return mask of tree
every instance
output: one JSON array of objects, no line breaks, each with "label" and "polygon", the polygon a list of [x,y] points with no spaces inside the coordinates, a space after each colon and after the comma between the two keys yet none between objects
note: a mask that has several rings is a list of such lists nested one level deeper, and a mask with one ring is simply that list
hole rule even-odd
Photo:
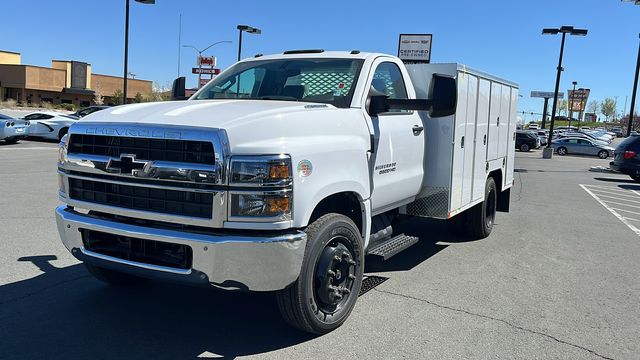
[{"label": "tree", "polygon": [[590,113],[597,114],[600,109],[600,105],[598,101],[597,100],[594,100],[590,101],[587,108],[587,112]]},{"label": "tree", "polygon": [[111,102],[115,105],[120,105],[124,103],[123,100],[124,95],[122,91],[119,89],[117,89],[113,94],[111,97]]},{"label": "tree", "polygon": [[153,102],[162,101],[166,101],[170,100],[170,96],[169,95],[171,87],[171,86],[168,85],[164,85],[164,86],[157,82],[154,82],[152,88],[152,92],[148,98],[147,101]]},{"label": "tree", "polygon": [[103,105],[104,103],[104,92],[100,82],[96,80],[94,88],[94,96],[93,101],[95,105]]},{"label": "tree", "polygon": [[566,117],[567,113],[568,104],[566,99],[558,99],[557,108],[557,115],[562,115],[564,111],[564,114]]},{"label": "tree", "polygon": [[134,103],[139,103],[144,102],[144,99],[141,93],[139,92],[137,92],[133,100]]},{"label": "tree", "polygon": [[605,100],[601,102],[600,109],[601,113],[605,116],[607,121],[609,121],[610,117],[615,114],[616,110],[616,103],[614,99],[610,98],[605,98]]}]

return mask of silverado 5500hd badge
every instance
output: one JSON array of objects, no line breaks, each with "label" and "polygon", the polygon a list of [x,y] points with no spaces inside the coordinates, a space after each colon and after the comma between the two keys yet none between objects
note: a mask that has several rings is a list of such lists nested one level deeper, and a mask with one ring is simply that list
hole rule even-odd
[{"label": "silverado 5500hd badge", "polygon": [[381,175],[384,174],[385,174],[396,171],[396,162],[391,162],[393,163],[390,163],[378,165],[375,168],[376,171],[380,171],[377,173]]}]

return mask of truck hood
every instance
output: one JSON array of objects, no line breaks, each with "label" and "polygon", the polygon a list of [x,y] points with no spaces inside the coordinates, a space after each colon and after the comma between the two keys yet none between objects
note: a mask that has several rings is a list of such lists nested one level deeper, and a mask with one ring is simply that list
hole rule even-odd
[{"label": "truck hood", "polygon": [[362,111],[358,109],[344,109],[324,104],[301,102],[266,100],[194,100],[135,104],[117,107],[99,111],[82,118],[79,122],[84,124],[92,122],[113,124],[160,125],[191,126],[225,129],[231,150],[236,153],[279,153],[294,152],[294,148],[307,147],[314,143],[324,146],[337,141],[339,137],[351,137],[355,135],[360,139],[368,139],[369,135]]},{"label": "truck hood", "polygon": [[262,100],[194,100],[192,101],[176,101],[134,104],[116,107],[96,112],[85,117],[80,121],[96,121],[114,123],[127,123],[193,126],[229,129],[252,122],[295,112],[301,112],[335,108],[330,105],[301,102]]}]

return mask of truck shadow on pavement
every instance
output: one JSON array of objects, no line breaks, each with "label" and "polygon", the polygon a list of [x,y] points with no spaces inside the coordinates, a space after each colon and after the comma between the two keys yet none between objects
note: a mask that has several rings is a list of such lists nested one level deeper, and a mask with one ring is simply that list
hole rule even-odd
[{"label": "truck shadow on pavement", "polygon": [[[44,273],[33,278],[0,286],[0,341],[0,359],[44,358],[51,359],[84,359],[88,358],[123,359],[182,359],[211,358],[232,359],[239,356],[259,354],[285,348],[311,340],[314,336],[297,331],[287,325],[280,317],[274,295],[267,293],[248,294],[154,282],[133,288],[120,288],[107,285],[95,280],[81,264],[60,268],[53,266],[50,261],[58,259],[53,255],[22,257],[20,262],[30,262]],[[410,249],[381,264],[367,264],[367,272],[389,272],[410,270],[448,246],[436,243],[468,241],[460,237],[453,237],[447,230],[446,222],[426,219],[417,219],[400,225],[399,229],[409,235],[420,236],[420,241]]]},{"label": "truck shadow on pavement", "polygon": [[38,256],[19,259],[29,261],[45,272],[31,279],[0,286],[0,359],[44,358],[49,359],[82,359],[93,358],[116,359],[194,359],[200,357],[231,359],[243,355],[258,354],[284,348],[310,340],[314,337],[292,329],[281,320],[274,297],[269,294],[247,294],[151,282],[135,288],[119,288],[106,285],[92,278],[81,264],[58,269],[49,263],[56,256]]}]

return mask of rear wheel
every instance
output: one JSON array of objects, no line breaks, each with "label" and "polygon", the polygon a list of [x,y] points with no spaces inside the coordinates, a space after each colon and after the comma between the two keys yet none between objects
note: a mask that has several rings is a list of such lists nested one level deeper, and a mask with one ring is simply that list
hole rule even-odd
[{"label": "rear wheel", "polygon": [[494,223],[497,205],[497,190],[495,182],[493,178],[489,177],[486,182],[485,187],[485,197],[483,202],[470,209],[469,220],[470,231],[471,235],[479,239],[486,238],[491,233]]},{"label": "rear wheel", "polygon": [[276,294],[279,309],[286,322],[302,331],[318,334],[328,333],[344,323],[355,305],[362,282],[364,265],[363,241],[359,231],[351,219],[341,214],[331,213],[322,216],[305,229],[307,241],[300,277],[294,283]]},{"label": "rear wheel", "polygon": [[530,149],[529,145],[527,144],[522,144],[520,147],[520,151],[524,152],[528,152]]},{"label": "rear wheel", "polygon": [[609,157],[609,152],[605,150],[602,150],[598,152],[598,157],[602,159],[605,159]]},{"label": "rear wheel", "polygon": [[18,139],[5,139],[5,143],[10,144],[14,144],[18,142]]},{"label": "rear wheel", "polygon": [[67,134],[68,130],[68,128],[64,127],[66,128],[63,128],[59,131],[58,136],[58,140],[62,141],[62,137]]},{"label": "rear wheel", "polygon": [[557,154],[563,156],[567,154],[567,149],[564,147],[559,147],[557,150]]},{"label": "rear wheel", "polygon": [[84,264],[87,269],[89,273],[99,280],[106,283],[117,286],[129,286],[141,284],[147,281],[147,279],[142,278],[131,275],[125,273],[119,272],[104,268],[98,267],[86,263]]}]

